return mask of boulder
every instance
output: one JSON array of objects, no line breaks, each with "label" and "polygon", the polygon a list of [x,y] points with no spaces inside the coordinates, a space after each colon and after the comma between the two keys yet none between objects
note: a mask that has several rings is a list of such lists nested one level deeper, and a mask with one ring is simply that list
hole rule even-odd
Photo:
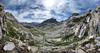
[{"label": "boulder", "polygon": [[4,51],[11,51],[15,48],[15,44],[12,42],[7,42],[3,48]]},{"label": "boulder", "polygon": [[78,48],[77,53],[87,53],[81,49],[79,49]]},{"label": "boulder", "polygon": [[32,52],[33,53],[39,52],[38,51],[38,47],[32,46],[31,45],[30,49]]}]

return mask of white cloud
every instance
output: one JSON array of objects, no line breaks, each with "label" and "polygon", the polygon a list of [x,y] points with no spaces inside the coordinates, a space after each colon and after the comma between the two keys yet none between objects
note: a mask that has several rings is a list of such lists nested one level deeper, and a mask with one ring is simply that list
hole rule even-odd
[{"label": "white cloud", "polygon": [[[78,11],[76,7],[74,7],[74,5],[75,4],[73,0],[71,0],[70,1],[68,0],[66,1],[66,0],[43,0],[44,3],[43,4],[47,8],[47,10],[34,10],[34,9],[29,9],[28,7],[27,9],[22,9],[18,15],[18,12],[15,11],[16,13],[14,13],[14,11],[10,12],[16,15],[18,18],[17,19],[21,22],[21,21],[32,22],[32,20],[34,20],[35,19],[36,20],[37,19],[37,22],[41,22],[41,21],[38,21],[40,18],[42,21],[53,17],[56,18],[57,20],[62,20],[62,17],[59,16],[59,14],[62,14],[63,16],[66,16],[66,12],[63,12],[67,10],[66,5],[68,5],[69,9],[68,11],[72,12],[72,11],[76,11],[76,10]],[[24,4],[27,0],[13,0],[13,1],[10,1],[10,5],[18,5],[18,4]],[[34,5],[31,3],[32,1],[29,1],[30,2],[30,6],[37,6],[37,4],[41,4],[40,0],[37,0],[37,2],[36,3],[34,3]],[[29,14],[34,14],[31,16],[33,19],[26,19],[24,17],[28,16]],[[58,15],[54,15],[50,13],[51,10],[54,10]],[[15,4],[14,2],[16,2]],[[48,9],[50,9],[48,10]],[[73,3],[73,4],[72,3]],[[26,7],[27,7],[27,6]],[[52,7],[52,8],[51,7]],[[30,20],[30,21],[29,21]]]},{"label": "white cloud", "polygon": [[17,16],[19,15],[17,11],[13,10],[14,11],[10,10],[5,10],[5,12],[13,13],[12,14],[16,17],[14,18],[19,18]]},{"label": "white cloud", "polygon": [[31,13],[27,11],[25,12],[19,13],[21,14],[17,17],[22,18],[23,18],[30,14]]},{"label": "white cloud", "polygon": [[27,19],[21,18],[20,17],[19,22],[26,22],[31,23],[32,22],[36,22],[40,23],[44,21],[45,20],[39,19]]},{"label": "white cloud", "polygon": [[44,0],[42,1],[44,6],[45,6],[46,9],[50,9],[54,7],[54,6],[57,2],[57,0]]},{"label": "white cloud", "polygon": [[[10,5],[16,7],[16,5],[20,6],[25,4],[24,8],[23,6],[22,9],[21,8],[19,12],[16,10],[10,10],[12,9],[5,10],[12,13],[13,14],[15,15],[13,16],[19,17],[15,19],[17,19],[21,22],[25,22],[23,21],[28,22],[41,22],[45,20],[46,19],[52,18],[53,17],[60,21],[61,19],[62,21],[64,17],[64,20],[66,18],[70,15],[66,13],[69,13],[67,12],[71,13],[76,12],[78,13],[83,12],[79,9],[82,8],[87,8],[92,6],[93,5],[98,5],[100,4],[95,4],[100,0],[76,0],[78,1],[74,0],[9,0],[6,5]],[[44,8],[47,8],[45,10],[41,10],[41,8],[43,8],[43,7],[40,7],[38,8],[40,9],[31,9],[28,7],[39,7],[37,6],[40,5],[44,5],[44,7]],[[50,10],[51,12],[51,10],[55,11],[56,14],[51,14]],[[31,18],[27,18],[27,19],[23,17],[26,17],[30,15],[31,14],[31,16],[30,16]],[[35,3],[33,2],[36,1]],[[13,8],[12,6],[11,8]],[[61,15],[63,16],[60,16]]]},{"label": "white cloud", "polygon": [[45,11],[37,10],[39,11],[34,11],[34,15],[33,18],[43,18],[47,19],[51,18],[52,14],[51,16],[50,11]]},{"label": "white cloud", "polygon": [[[19,22],[37,22],[41,22],[47,19],[52,18],[52,17],[49,11],[43,11],[39,10],[35,11],[33,10],[21,11],[19,14],[18,11],[6,10],[4,11],[9,12],[13,14],[14,14],[14,15]],[[25,19],[24,17],[29,16],[30,14],[30,18]],[[37,20],[38,21],[36,21],[36,20]]]}]

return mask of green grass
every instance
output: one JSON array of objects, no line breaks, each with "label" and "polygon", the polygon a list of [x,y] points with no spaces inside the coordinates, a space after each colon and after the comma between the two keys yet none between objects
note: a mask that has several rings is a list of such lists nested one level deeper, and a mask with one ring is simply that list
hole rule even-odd
[{"label": "green grass", "polygon": [[78,42],[79,40],[79,38],[75,36],[74,37],[74,33],[63,37],[62,36],[62,40],[58,42],[54,42],[54,45],[59,46],[63,46],[71,44],[75,42]]},{"label": "green grass", "polygon": [[14,30],[13,26],[11,22],[7,22],[7,30],[6,35],[13,38],[18,38],[18,36],[15,29]]},{"label": "green grass", "polygon": [[34,28],[30,29],[30,30],[34,36],[44,35],[46,34],[42,31],[38,29]]}]

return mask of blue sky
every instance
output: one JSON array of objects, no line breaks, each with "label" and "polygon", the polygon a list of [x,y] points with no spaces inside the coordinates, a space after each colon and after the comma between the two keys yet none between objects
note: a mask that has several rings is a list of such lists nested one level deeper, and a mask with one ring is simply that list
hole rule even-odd
[{"label": "blue sky", "polygon": [[97,7],[95,6],[100,6],[100,0],[0,0],[0,3],[3,3],[5,7],[5,11],[8,12],[12,13],[16,18],[19,22],[42,22],[47,19],[54,18],[55,18],[59,21],[65,20],[66,19],[70,16],[71,16],[72,13],[77,13],[75,12],[79,13],[83,13],[87,11],[89,9],[94,9]]}]

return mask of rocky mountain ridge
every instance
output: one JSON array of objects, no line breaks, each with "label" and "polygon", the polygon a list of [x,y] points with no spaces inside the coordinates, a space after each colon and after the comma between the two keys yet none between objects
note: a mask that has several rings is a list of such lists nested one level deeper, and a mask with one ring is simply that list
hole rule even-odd
[{"label": "rocky mountain ridge", "polygon": [[[100,7],[97,7],[96,10],[89,10],[86,14],[71,16],[70,19],[69,19],[61,25],[59,26],[64,26],[59,29],[63,29],[59,31],[60,35],[52,35],[54,31],[49,35],[51,36],[54,38],[45,38],[45,42],[48,42],[44,44],[51,46],[50,47],[50,49],[47,45],[46,48],[42,47],[42,52],[45,53],[45,52],[47,53],[51,52],[49,53],[98,53],[100,52],[99,49],[99,45],[100,29],[100,23],[99,25],[100,21]],[[48,36],[48,35],[44,35],[47,36]],[[47,44],[48,43],[50,44]]]},{"label": "rocky mountain ridge", "polygon": [[33,23],[21,22],[20,24],[27,28],[32,28],[36,27],[41,23],[31,22]]},{"label": "rocky mountain ridge", "polygon": [[28,42],[26,40],[30,41],[28,40],[31,39],[32,41],[33,37],[32,39],[33,34],[30,32],[29,31],[29,30],[24,27],[23,26],[19,24],[19,21],[18,23],[14,16],[10,13],[4,11],[4,8],[2,4],[0,4],[0,53],[29,53],[28,46],[27,47]]},{"label": "rocky mountain ridge", "polygon": [[21,24],[25,27],[28,28],[41,27],[51,26],[60,25],[61,23],[56,20],[57,19],[51,18],[49,19],[48,19],[42,22],[42,23],[33,22],[31,23],[23,22],[19,23]]},{"label": "rocky mountain ridge", "polygon": [[[70,17],[67,21],[65,21],[59,25],[54,25],[56,26],[50,25],[49,26],[47,25],[44,26],[46,27],[34,28],[30,28],[32,29],[26,28],[18,22],[17,21],[12,14],[4,11],[3,9],[4,9],[3,5],[0,4],[0,53],[100,53],[100,7],[98,7],[94,10],[90,10],[90,11],[86,13],[81,15],[75,14]],[[54,18],[52,21],[52,18],[51,21],[45,21],[47,22],[44,23],[49,22],[50,22],[49,24],[50,24],[54,19],[55,22]],[[56,21],[55,23],[57,23]]]}]

